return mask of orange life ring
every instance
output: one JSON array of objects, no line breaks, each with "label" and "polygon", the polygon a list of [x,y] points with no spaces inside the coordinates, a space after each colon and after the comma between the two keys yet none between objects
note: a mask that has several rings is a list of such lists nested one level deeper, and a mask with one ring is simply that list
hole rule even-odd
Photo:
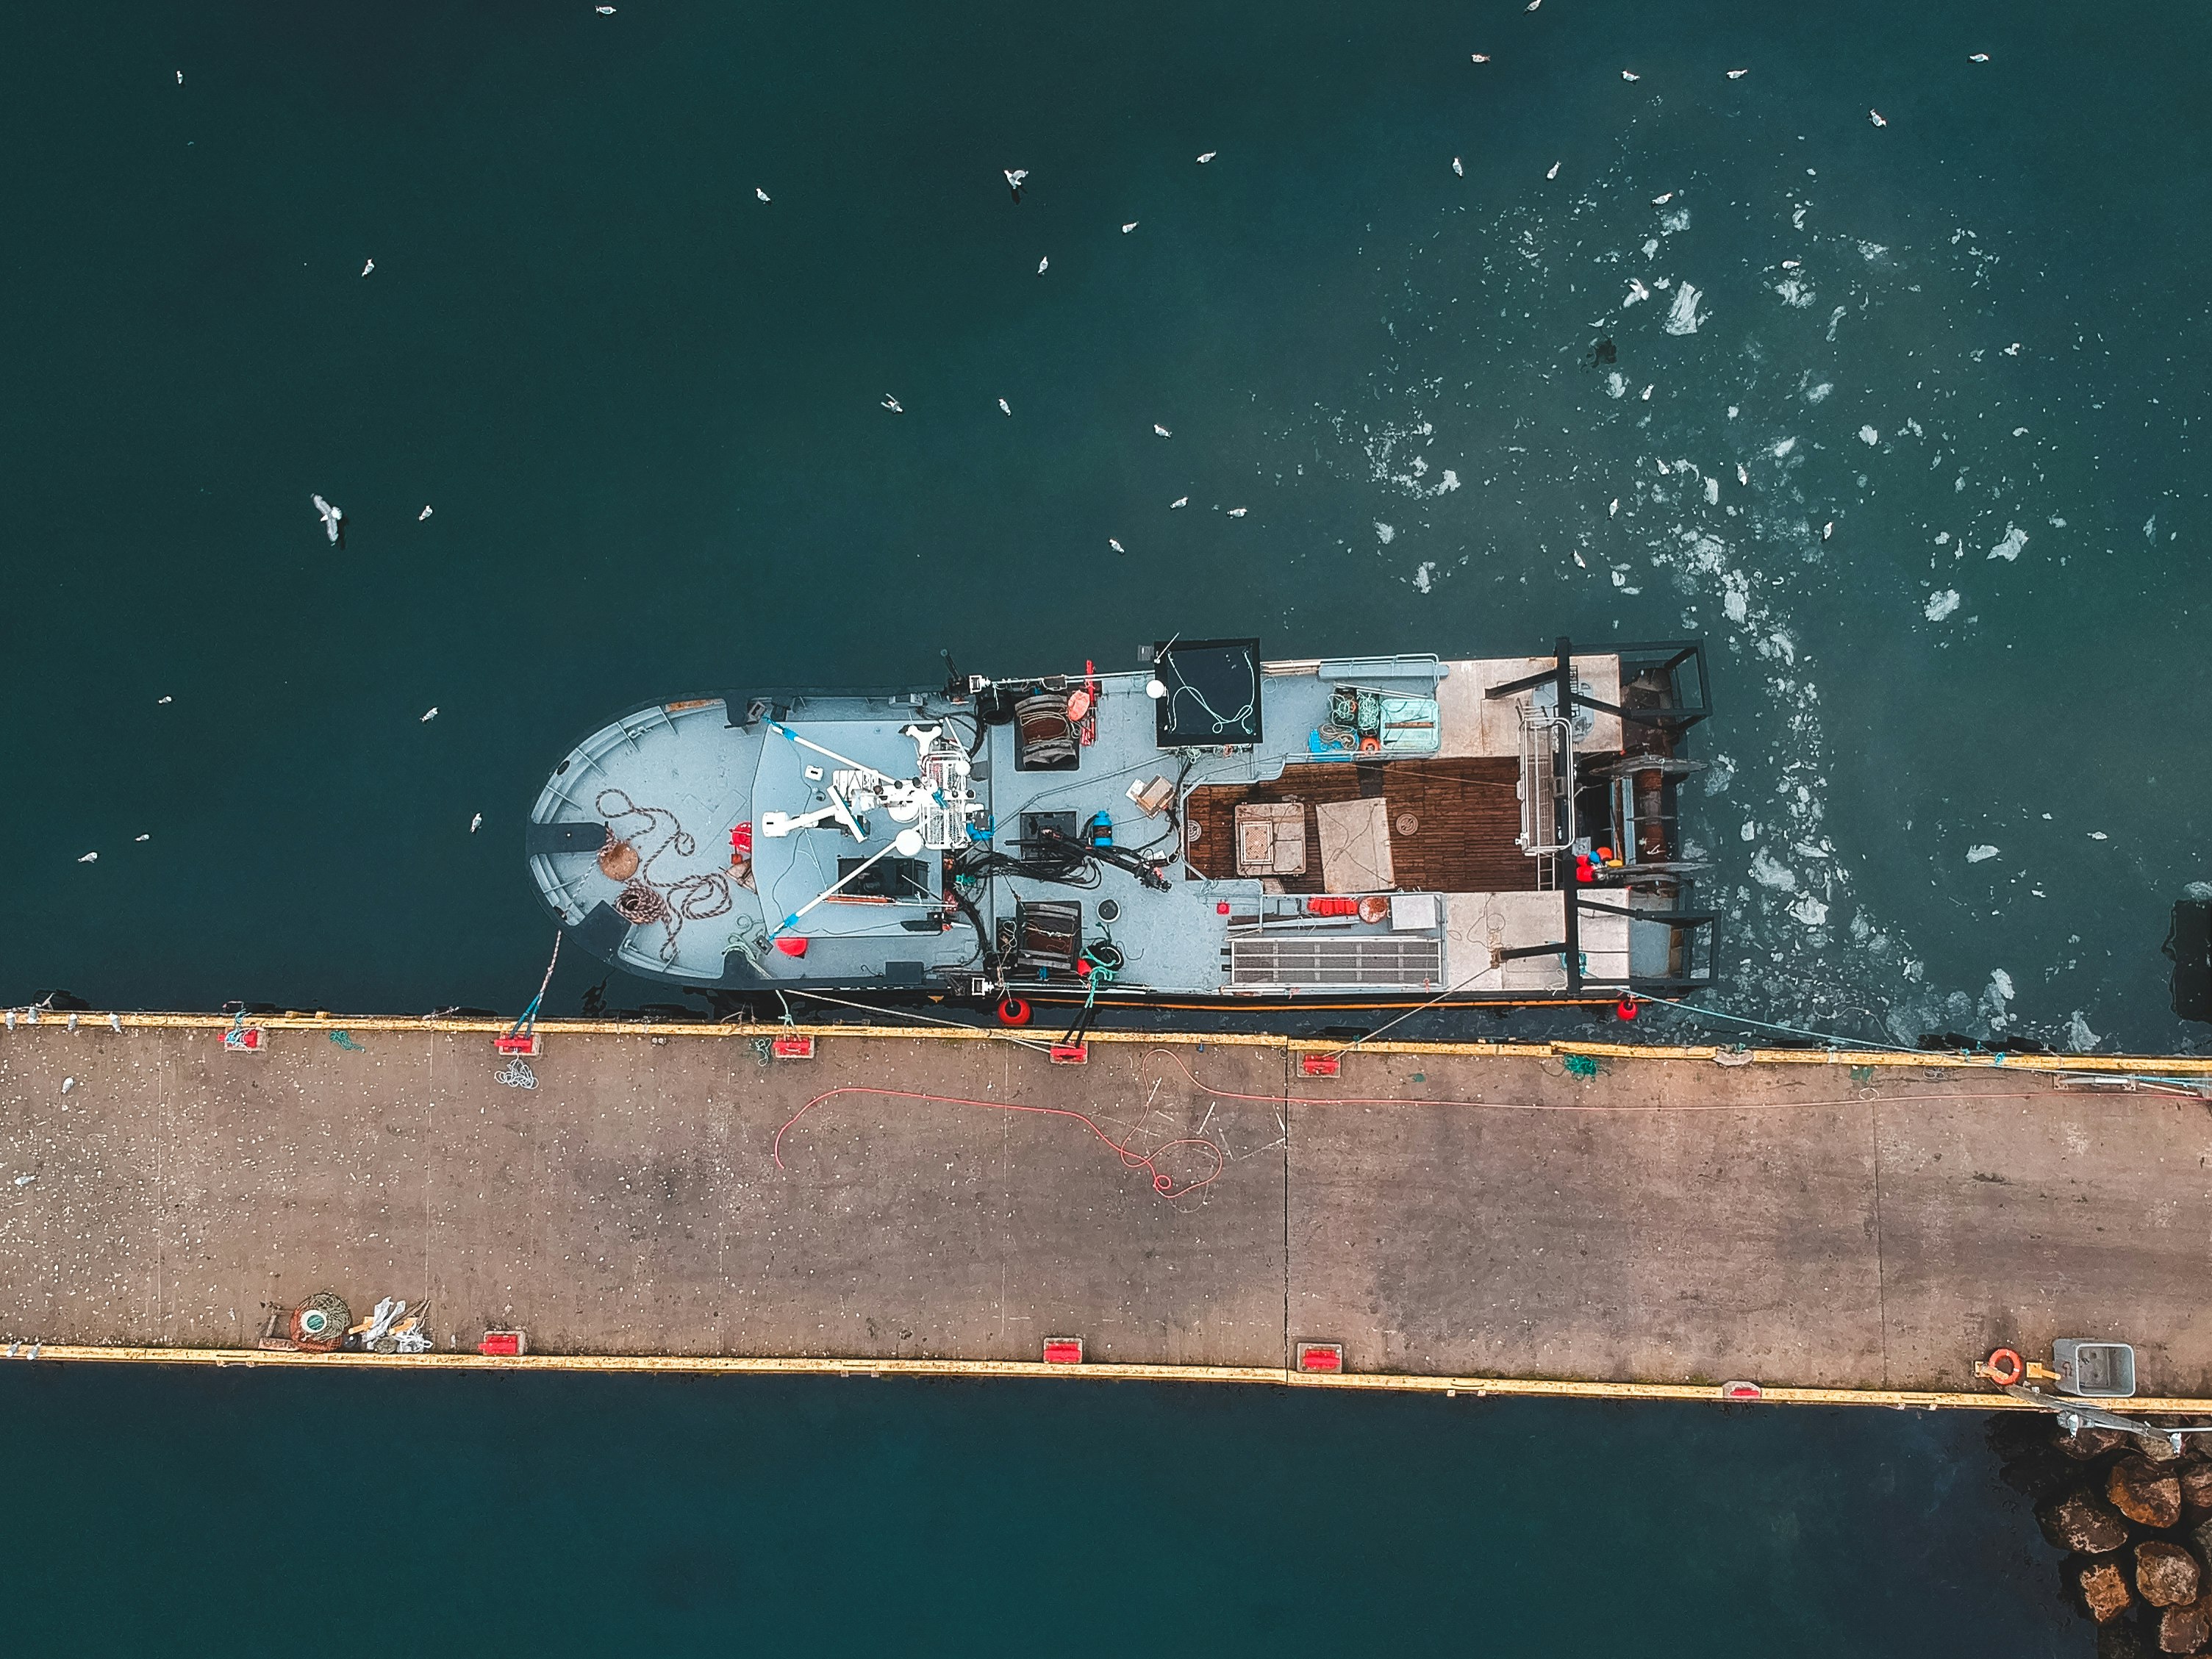
[{"label": "orange life ring", "polygon": [[1381,751],[1382,744],[1379,737],[1371,735],[1361,738],[1358,750],[1362,753],[1373,753]]},{"label": "orange life ring", "polygon": [[2027,1367],[2023,1357],[2016,1351],[2008,1347],[2001,1347],[1992,1352],[1985,1364],[1990,1378],[2002,1387],[2009,1387],[2018,1383],[2025,1377]]},{"label": "orange life ring", "polygon": [[1023,1000],[1009,996],[1003,999],[998,1006],[997,1014],[1001,1024],[1010,1027],[1021,1027],[1029,1024],[1033,1016],[1030,1005]]}]

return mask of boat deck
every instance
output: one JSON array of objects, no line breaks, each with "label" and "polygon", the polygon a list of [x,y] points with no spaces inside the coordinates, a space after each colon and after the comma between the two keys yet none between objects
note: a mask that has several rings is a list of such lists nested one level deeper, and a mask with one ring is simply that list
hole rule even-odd
[{"label": "boat deck", "polygon": [[827,1035],[811,1062],[757,1059],[751,1033],[554,1030],[527,1091],[500,1085],[489,1034],[352,1027],[349,1049],[319,1028],[272,1030],[264,1054],[226,1054],[213,1029],[107,1028],[100,1017],[0,1033],[0,1342],[250,1347],[271,1304],[331,1289],[361,1311],[385,1295],[428,1299],[438,1349],[471,1351],[486,1328],[524,1328],[536,1352],[1036,1360],[1047,1335],[1081,1335],[1091,1360],[1280,1369],[1296,1342],[1340,1341],[1355,1371],[1678,1383],[1729,1379],[1854,1389],[1972,1389],[1971,1362],[2002,1342],[2036,1354],[2061,1335],[2132,1341],[2146,1395],[2212,1395],[2212,1327],[2195,1312],[2212,1253],[2202,1220],[2204,1105],[2142,1094],[2074,1094],[2028,1069],[1607,1058],[1586,1079],[1541,1051],[1354,1053],[1337,1079],[1305,1079],[1287,1047],[1227,1039],[1093,1042],[1088,1065],[1066,1067],[1011,1042],[951,1036]]}]

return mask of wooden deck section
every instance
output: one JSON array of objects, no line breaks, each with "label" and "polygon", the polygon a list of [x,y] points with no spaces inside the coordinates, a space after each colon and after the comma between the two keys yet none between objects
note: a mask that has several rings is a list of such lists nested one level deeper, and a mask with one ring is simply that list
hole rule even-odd
[{"label": "wooden deck section", "polygon": [[1048,1335],[1082,1335],[1091,1362],[1281,1371],[1297,1342],[1341,1342],[1352,1373],[1709,1386],[1726,1378],[1840,1389],[1974,1389],[1971,1364],[2001,1342],[2040,1356],[2061,1335],[2130,1340],[2146,1395],[2212,1395],[2203,1103],[2144,1093],[2074,1093],[2022,1065],[1748,1063],[1605,1054],[1595,1076],[1565,1073],[1557,1052],[1418,1045],[1346,1055],[1339,1078],[1304,1077],[1295,1048],[1253,1038],[1097,1040],[1079,1067],[984,1033],[823,1033],[811,1060],[763,1060],[750,1032],[731,1028],[556,1030],[533,1064],[537,1089],[501,1086],[489,1034],[384,1022],[271,1029],[265,1053],[224,1053],[217,1027],[109,1027],[100,1016],[0,1033],[0,1346],[250,1348],[270,1304],[331,1289],[363,1312],[382,1296],[428,1297],[439,1352],[469,1354],[486,1328],[524,1328],[537,1353],[1034,1364]]},{"label": "wooden deck section", "polygon": [[[1460,757],[1360,763],[1294,763],[1275,781],[1255,785],[1201,787],[1191,792],[1185,811],[1186,825],[1198,833],[1186,842],[1188,862],[1210,879],[1236,878],[1235,808],[1243,802],[1337,802],[1380,795],[1392,820],[1391,852],[1400,889],[1442,892],[1533,891],[1538,885],[1537,861],[1524,855],[1515,842],[1520,830],[1517,758]],[[1324,892],[1318,827],[1310,811],[1306,814],[1307,869],[1302,876],[1279,878],[1289,893]],[[1395,821],[1410,812],[1419,823],[1412,836],[1398,833]]]}]

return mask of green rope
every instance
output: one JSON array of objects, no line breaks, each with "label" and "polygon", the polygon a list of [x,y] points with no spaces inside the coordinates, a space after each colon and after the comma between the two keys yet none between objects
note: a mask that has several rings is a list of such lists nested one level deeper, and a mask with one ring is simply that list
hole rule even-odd
[{"label": "green rope", "polygon": [[349,1032],[339,1030],[331,1031],[328,1034],[330,1041],[344,1049],[355,1052],[365,1052],[365,1047],[354,1040]]},{"label": "green rope", "polygon": [[1577,1054],[1571,1054],[1564,1057],[1563,1062],[1565,1072],[1569,1074],[1583,1078],[1591,1078],[1597,1075],[1600,1068],[1598,1057]]}]

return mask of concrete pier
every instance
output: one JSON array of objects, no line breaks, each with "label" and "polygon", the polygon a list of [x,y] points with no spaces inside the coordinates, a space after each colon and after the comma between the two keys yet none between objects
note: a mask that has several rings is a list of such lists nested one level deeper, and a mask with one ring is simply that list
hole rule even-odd
[{"label": "concrete pier", "polygon": [[1258,1039],[1095,1039],[1079,1067],[981,1034],[823,1032],[811,1060],[765,1058],[767,1030],[551,1029],[528,1090],[501,1083],[489,1032],[394,1021],[268,1021],[262,1053],[226,1052],[216,1022],[82,1016],[75,1032],[54,1015],[0,1037],[0,1342],[126,1349],[250,1350],[272,1305],[328,1288],[363,1312],[381,1295],[428,1299],[439,1350],[471,1352],[486,1328],[525,1328],[534,1353],[887,1361],[1036,1361],[1047,1335],[1080,1335],[1091,1362],[1281,1373],[1297,1342],[1339,1341],[1354,1373],[1707,1387],[1728,1377],[1809,1389],[1973,1391],[1972,1361],[2002,1343],[2038,1354],[2059,1335],[2132,1341],[2145,1395],[2212,1396],[2212,1320],[2206,1312],[2212,1116],[2199,1099],[2061,1088],[2052,1070],[1856,1056],[1637,1056],[1549,1047],[1392,1045],[1346,1054],[1336,1078],[1304,1076],[1301,1045]]}]

